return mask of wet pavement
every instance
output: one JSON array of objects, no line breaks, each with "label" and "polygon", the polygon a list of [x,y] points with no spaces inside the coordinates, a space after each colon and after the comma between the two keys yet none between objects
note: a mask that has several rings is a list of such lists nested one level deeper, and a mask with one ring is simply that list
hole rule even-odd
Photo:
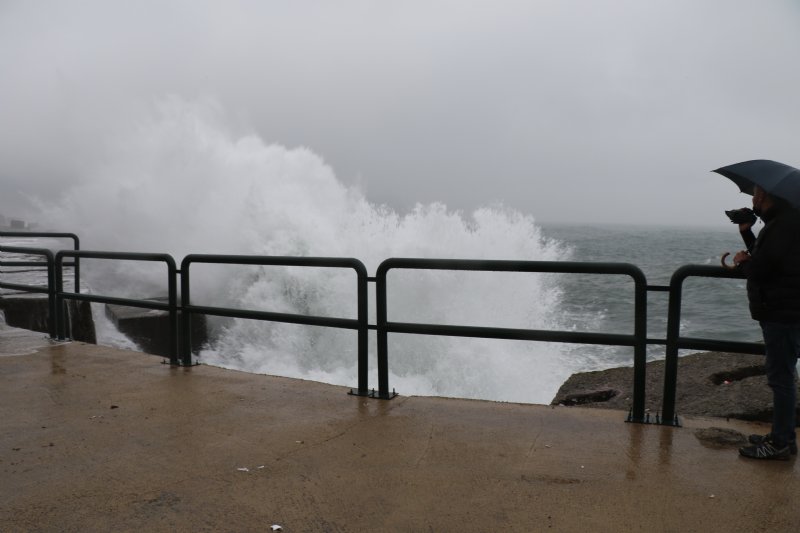
[{"label": "wet pavement", "polygon": [[0,468],[0,531],[270,531],[279,525],[285,532],[342,531],[797,531],[800,524],[800,472],[796,461],[762,462],[739,458],[735,447],[715,447],[697,438],[696,431],[713,427],[746,433],[767,431],[764,425],[722,419],[684,418],[682,428],[624,423],[625,413],[618,411],[405,396],[389,401],[349,396],[347,388],[294,379],[256,375],[206,366],[171,368],[155,356],[79,343],[52,344],[43,335],[6,328],[0,333]]}]

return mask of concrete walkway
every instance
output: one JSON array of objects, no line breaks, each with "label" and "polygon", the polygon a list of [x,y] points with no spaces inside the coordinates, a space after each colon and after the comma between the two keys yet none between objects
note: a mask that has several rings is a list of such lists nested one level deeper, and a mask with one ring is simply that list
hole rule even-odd
[{"label": "concrete walkway", "polygon": [[740,458],[734,448],[710,448],[694,435],[699,428],[715,427],[765,433],[764,425],[714,419],[684,419],[684,428],[624,423],[624,412],[421,397],[399,397],[389,402],[348,396],[346,388],[293,379],[248,374],[211,367],[170,368],[157,357],[79,343],[53,345],[40,335],[4,330],[0,339],[0,405],[0,531],[270,531],[275,524],[287,532],[344,531],[478,531],[614,531],[797,531],[800,526],[800,473],[795,459],[785,462],[759,462]]}]

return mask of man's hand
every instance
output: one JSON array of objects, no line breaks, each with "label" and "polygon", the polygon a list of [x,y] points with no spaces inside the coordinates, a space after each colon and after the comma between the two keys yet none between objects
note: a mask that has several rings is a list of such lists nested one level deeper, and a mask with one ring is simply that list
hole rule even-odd
[{"label": "man's hand", "polygon": [[736,253],[733,260],[735,266],[739,266],[743,263],[750,260],[751,258],[750,254],[746,251],[743,250]]}]

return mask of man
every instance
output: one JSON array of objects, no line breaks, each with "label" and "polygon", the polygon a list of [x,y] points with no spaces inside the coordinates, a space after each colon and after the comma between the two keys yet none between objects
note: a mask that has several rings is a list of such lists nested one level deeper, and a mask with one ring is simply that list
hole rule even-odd
[{"label": "man", "polygon": [[771,431],[768,435],[750,435],[750,445],[739,449],[741,456],[757,459],[786,459],[797,452],[795,427],[797,395],[796,380],[796,366],[800,349],[800,213],[781,198],[767,193],[756,185],[753,190],[753,210],[766,223],[756,239],[751,231],[753,223],[740,224],[739,228],[748,251],[739,251],[734,258],[734,263],[747,277],[747,292],[751,316],[761,324],[765,345],[766,357],[765,366],[768,383],[773,392],[773,421]]}]

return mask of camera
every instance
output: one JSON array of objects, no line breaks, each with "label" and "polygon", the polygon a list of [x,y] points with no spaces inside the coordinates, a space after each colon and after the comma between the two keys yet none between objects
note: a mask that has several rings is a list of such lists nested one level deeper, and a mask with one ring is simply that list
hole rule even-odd
[{"label": "camera", "polygon": [[746,208],[739,208],[741,209],[730,210],[726,210],[725,213],[733,224],[754,224],[757,218],[755,214],[752,209]]}]

